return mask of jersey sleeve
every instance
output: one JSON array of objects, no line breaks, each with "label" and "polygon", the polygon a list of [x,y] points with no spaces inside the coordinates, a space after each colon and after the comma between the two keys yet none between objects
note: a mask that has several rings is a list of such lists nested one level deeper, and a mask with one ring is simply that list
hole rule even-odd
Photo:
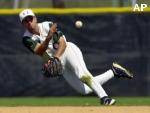
[{"label": "jersey sleeve", "polygon": [[34,53],[34,48],[35,48],[37,43],[39,42],[35,40],[30,39],[32,38],[30,37],[24,36],[22,41],[25,47],[27,47],[30,51]]}]

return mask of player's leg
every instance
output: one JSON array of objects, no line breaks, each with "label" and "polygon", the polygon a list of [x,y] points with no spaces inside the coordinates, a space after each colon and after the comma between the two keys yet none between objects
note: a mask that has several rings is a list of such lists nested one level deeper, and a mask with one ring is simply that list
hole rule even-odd
[{"label": "player's leg", "polygon": [[67,69],[66,70],[63,75],[63,76],[70,86],[74,88],[75,90],[83,95],[86,95],[92,92],[94,91],[85,84],[86,83],[81,82],[81,80],[75,75],[76,74],[71,71]]},{"label": "player's leg", "polygon": [[132,73],[130,73],[127,69],[116,63],[113,63],[112,68],[106,72],[102,74],[98,75],[94,77],[96,81],[98,81],[101,85],[105,83],[109,80],[114,77],[121,78],[125,78],[132,79],[133,77]]},{"label": "player's leg", "polygon": [[115,100],[114,99],[110,99],[103,88],[102,87],[94,78],[89,71],[88,71],[84,62],[82,54],[79,48],[75,45],[71,43],[68,44],[70,45],[67,45],[66,51],[68,52],[65,52],[67,60],[68,64],[69,62],[70,68],[80,80],[86,84],[97,94],[99,98],[103,101],[102,104],[109,105],[111,105],[115,103]]},{"label": "player's leg", "polygon": [[[78,92],[84,95],[88,94],[92,92],[93,92],[93,90],[79,79],[80,78],[76,76],[75,73],[76,72],[71,71],[71,69],[69,68],[71,68],[68,63],[69,62],[66,63],[67,58],[66,57],[67,54],[71,54],[67,52],[69,51],[67,49],[64,54],[61,56],[61,60],[64,70],[65,70],[63,76],[70,86],[76,90]],[[74,58],[71,59],[74,60]]]},{"label": "player's leg", "polygon": [[114,74],[112,70],[111,69],[102,74],[95,76],[94,79],[102,85],[114,77]]},{"label": "player's leg", "polygon": [[[80,93],[86,95],[84,94],[88,94],[94,91],[85,84],[86,83],[81,82],[77,76],[76,77],[75,73],[73,73],[69,70],[67,71],[65,71],[64,75],[63,75],[66,80],[70,85],[71,86],[77,91]],[[112,105],[113,104],[115,100],[112,99],[107,96],[104,97],[100,99],[103,100],[101,102],[102,104],[106,105],[109,104],[107,105]]]}]

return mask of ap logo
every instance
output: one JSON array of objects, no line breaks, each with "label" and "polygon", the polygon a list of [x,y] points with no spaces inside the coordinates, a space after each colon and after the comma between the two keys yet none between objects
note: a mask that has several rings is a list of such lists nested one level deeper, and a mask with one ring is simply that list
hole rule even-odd
[{"label": "ap logo", "polygon": [[135,4],[134,9],[133,7],[133,11],[144,11],[144,9],[148,7],[147,4],[140,4],[142,5]]}]

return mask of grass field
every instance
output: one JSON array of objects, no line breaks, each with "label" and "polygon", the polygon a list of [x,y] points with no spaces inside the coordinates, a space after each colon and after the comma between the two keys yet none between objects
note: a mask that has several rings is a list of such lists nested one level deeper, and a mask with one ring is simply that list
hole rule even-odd
[{"label": "grass field", "polygon": [[[98,98],[94,97],[39,97],[41,98],[35,97],[20,97],[16,98],[12,97],[14,98],[0,98],[0,106],[99,106],[100,104]],[[150,106],[150,97],[114,97],[116,100],[117,101],[116,106]]]}]

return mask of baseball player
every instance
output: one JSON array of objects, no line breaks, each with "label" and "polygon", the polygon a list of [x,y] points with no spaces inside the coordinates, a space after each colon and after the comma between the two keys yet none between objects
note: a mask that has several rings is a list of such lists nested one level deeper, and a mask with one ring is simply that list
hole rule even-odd
[{"label": "baseball player", "polygon": [[26,47],[32,52],[42,57],[44,65],[43,66],[43,74],[48,77],[53,77],[62,75],[65,79],[74,89],[82,94],[88,94],[92,92],[96,93],[100,100],[102,105],[112,105],[115,103],[115,99],[110,98],[102,87],[102,84],[106,83],[109,80],[114,77],[123,78],[127,78],[132,79],[133,75],[130,73],[124,68],[118,64],[117,63],[113,63],[111,69],[104,73],[96,76],[93,76],[88,70],[85,64],[82,54],[81,50],[76,45],[71,42],[67,42],[65,37],[61,31],[57,30],[57,24],[50,21],[46,21],[41,23],[37,23],[37,19],[35,15],[32,10],[28,9],[24,9],[26,10],[21,11],[19,15],[21,23],[25,28],[26,30],[24,34],[22,39],[25,46]]}]

